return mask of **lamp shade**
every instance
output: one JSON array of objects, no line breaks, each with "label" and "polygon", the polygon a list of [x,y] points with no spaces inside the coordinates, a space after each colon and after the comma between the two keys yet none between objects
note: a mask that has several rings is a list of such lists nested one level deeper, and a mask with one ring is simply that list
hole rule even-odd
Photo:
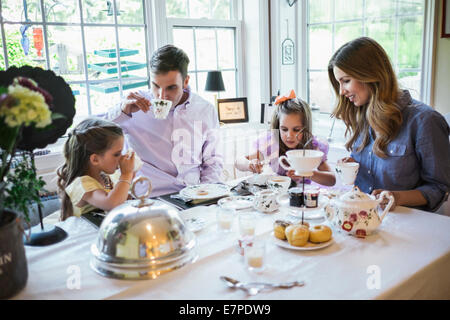
[{"label": "lamp shade", "polygon": [[205,87],[205,91],[211,91],[216,92],[221,91],[225,91],[224,83],[223,80],[222,75],[220,71],[209,71],[207,75],[206,85]]}]

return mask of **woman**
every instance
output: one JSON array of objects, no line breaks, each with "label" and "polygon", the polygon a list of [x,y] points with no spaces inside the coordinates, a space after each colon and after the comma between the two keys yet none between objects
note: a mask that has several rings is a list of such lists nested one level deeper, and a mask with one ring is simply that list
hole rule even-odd
[{"label": "woman", "polygon": [[355,183],[362,191],[378,195],[384,190],[390,191],[394,197],[396,205],[415,207],[434,212],[447,199],[450,188],[450,163],[449,126],[442,116],[424,103],[412,99],[408,91],[399,89],[397,80],[388,56],[382,47],[371,38],[361,37],[345,44],[332,56],[328,68],[329,78],[337,98],[337,105],[332,113],[335,117],[344,121],[351,138],[346,142],[346,148],[351,151],[351,157],[342,159],[344,161],[355,161],[360,163],[360,169]]}]

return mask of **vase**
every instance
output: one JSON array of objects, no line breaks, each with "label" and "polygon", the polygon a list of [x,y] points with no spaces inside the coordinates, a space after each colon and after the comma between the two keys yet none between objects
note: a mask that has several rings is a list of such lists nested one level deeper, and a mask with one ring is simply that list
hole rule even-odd
[{"label": "vase", "polygon": [[4,299],[11,298],[22,290],[26,285],[28,277],[28,271],[23,240],[23,229],[21,225],[19,216],[16,212],[5,209],[0,214],[0,299]]}]

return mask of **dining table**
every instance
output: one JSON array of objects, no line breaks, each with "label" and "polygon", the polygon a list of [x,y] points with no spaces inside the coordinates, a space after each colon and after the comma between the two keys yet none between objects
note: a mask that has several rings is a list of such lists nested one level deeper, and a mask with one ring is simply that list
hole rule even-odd
[{"label": "dining table", "polygon": [[[273,235],[274,221],[290,218],[297,219],[288,208],[282,207],[271,213],[256,212],[252,207],[236,210],[231,231],[226,233],[220,230],[216,221],[217,204],[208,204],[177,211],[182,219],[201,219],[204,223],[200,229],[195,231],[196,241],[196,259],[180,268],[148,280],[127,280],[108,278],[94,271],[90,264],[93,257],[91,248],[96,242],[99,229],[87,220],[74,216],[56,224],[69,234],[65,240],[52,245],[37,247],[25,246],[29,277],[25,288],[11,299],[81,299],[85,300],[110,299],[188,300],[326,300],[421,299],[450,299],[450,217],[406,207],[398,206],[388,213],[374,233],[364,238],[355,237],[335,227],[327,220],[324,208],[317,209],[320,216],[308,221],[312,225],[325,224],[331,226],[333,239],[331,245],[315,250],[294,249],[279,245]],[[238,216],[244,212],[254,211],[257,218],[255,238],[266,243],[265,268],[260,272],[250,271],[246,266],[239,243]],[[253,295],[243,290],[228,287],[221,279],[222,275],[245,282],[263,281],[273,283],[282,283],[292,281],[303,281],[305,285],[288,288],[270,288]],[[237,182],[231,181],[230,186]]]}]

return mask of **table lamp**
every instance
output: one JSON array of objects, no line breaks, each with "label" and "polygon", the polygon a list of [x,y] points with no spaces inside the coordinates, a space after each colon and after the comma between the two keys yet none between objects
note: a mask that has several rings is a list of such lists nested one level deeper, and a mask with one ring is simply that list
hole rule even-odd
[{"label": "table lamp", "polygon": [[225,89],[221,71],[209,71],[207,75],[206,83],[205,87],[205,91],[215,92],[214,94],[214,98],[216,109],[217,107],[217,92],[224,91],[225,91]]}]

